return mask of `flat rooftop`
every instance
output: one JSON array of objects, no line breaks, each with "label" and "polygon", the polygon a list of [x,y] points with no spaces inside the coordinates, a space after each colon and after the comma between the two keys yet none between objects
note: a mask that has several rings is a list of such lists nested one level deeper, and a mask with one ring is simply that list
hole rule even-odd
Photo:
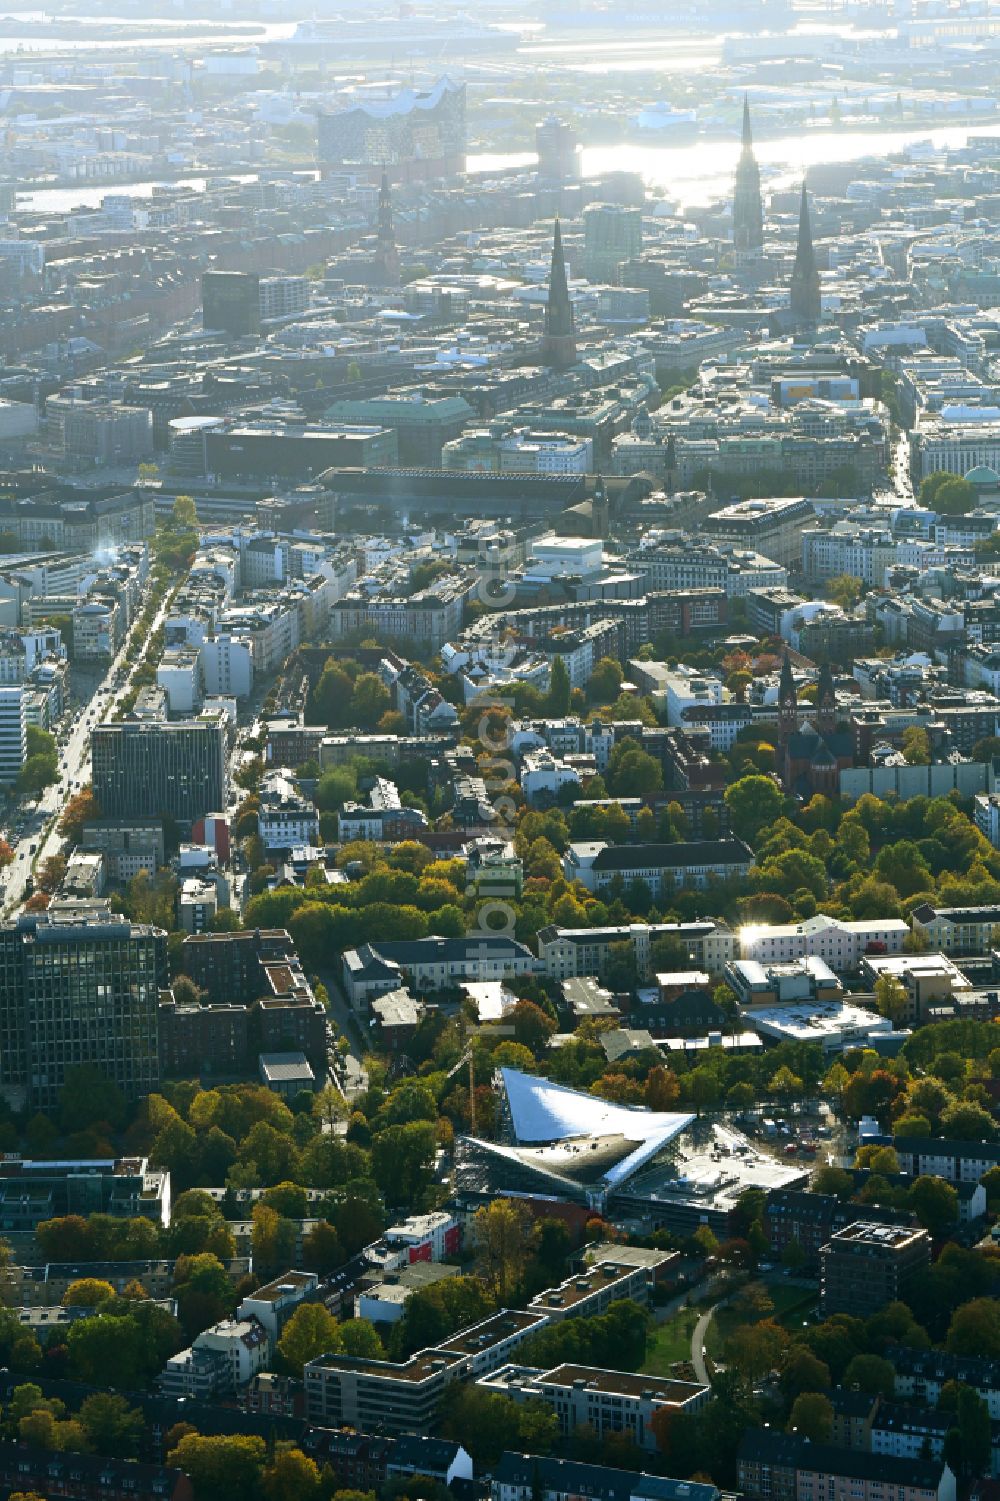
[{"label": "flat rooftop", "polygon": [[768,1007],[754,1007],[744,1012],[744,1019],[755,1028],[773,1036],[806,1042],[892,1032],[892,1022],[870,1010],[839,1000],[817,1002],[805,1000]]},{"label": "flat rooftop", "polygon": [[865,1221],[857,1221],[832,1235],[830,1241],[840,1246],[853,1244],[891,1249],[897,1249],[927,1234],[921,1227],[890,1225]]},{"label": "flat rooftop", "polygon": [[490,1346],[495,1345],[515,1334],[526,1332],[542,1322],[542,1316],[538,1312],[505,1309],[478,1324],[472,1326],[441,1342],[437,1350],[456,1355],[474,1354]]},{"label": "flat rooftop", "polygon": [[538,1294],[530,1306],[542,1309],[552,1307],[567,1308],[585,1300],[597,1292],[634,1273],[637,1268],[605,1262]]},{"label": "flat rooftop", "polygon": [[699,1384],[667,1378],[567,1363],[543,1373],[538,1378],[540,1384],[572,1386],[581,1381],[586,1388],[606,1393],[634,1397],[648,1397],[654,1400],[679,1406],[706,1389]]}]

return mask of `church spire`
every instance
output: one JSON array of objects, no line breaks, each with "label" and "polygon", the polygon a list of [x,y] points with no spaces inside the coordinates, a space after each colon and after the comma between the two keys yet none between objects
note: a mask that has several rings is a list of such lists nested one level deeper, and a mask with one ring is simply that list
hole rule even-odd
[{"label": "church spire", "polygon": [[742,136],[742,149],[743,153],[751,153],[753,148],[749,102],[748,94],[744,94]]},{"label": "church spire", "polygon": [[390,186],[387,173],[383,170],[378,201],[377,240],[375,254],[375,265],[379,282],[384,285],[393,285],[399,282],[399,257],[395,237]]},{"label": "church spire", "polygon": [[820,282],[812,239],[809,204],[806,183],[803,179],[801,196],[797,247],[790,288],[790,306],[795,322],[799,324],[814,325],[819,322],[821,309]]},{"label": "church spire", "polygon": [[798,729],[797,693],[790,660],[787,649],[784,653],[780,672],[778,701],[779,711],[779,730],[782,741],[787,740],[789,736]]},{"label": "church spire", "polygon": [[832,672],[828,662],[823,662],[818,676],[816,702],[818,727],[823,734],[831,733],[835,729],[837,709],[835,687]]},{"label": "church spire", "polygon": [[555,369],[568,369],[577,363],[574,317],[568,286],[562,242],[560,221],[557,216],[555,221],[547,301],[545,313],[543,348],[543,361]]},{"label": "church spire", "polygon": [[759,252],[763,246],[763,214],[759,170],[753,150],[749,103],[749,98],[745,94],[744,99],[741,153],[735,173],[733,207],[733,234],[736,249],[745,252]]}]

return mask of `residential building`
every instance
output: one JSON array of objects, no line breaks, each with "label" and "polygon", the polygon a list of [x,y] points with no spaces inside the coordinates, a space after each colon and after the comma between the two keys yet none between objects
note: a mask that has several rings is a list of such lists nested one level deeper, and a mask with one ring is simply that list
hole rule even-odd
[{"label": "residential building", "polygon": [[995,848],[1000,848],[1000,793],[979,793],[974,797],[973,819],[977,827]]},{"label": "residential building", "polygon": [[801,1437],[768,1427],[747,1429],[740,1444],[737,1464],[738,1488],[752,1501],[884,1501],[890,1494],[898,1501],[955,1501],[956,1485],[954,1473],[940,1460],[902,1460],[890,1456],[814,1443]]},{"label": "residential building", "polygon": [[505,1396],[514,1402],[540,1401],[557,1414],[562,1435],[570,1438],[576,1429],[585,1425],[602,1440],[613,1434],[623,1435],[642,1449],[658,1450],[652,1419],[661,1410],[694,1414],[708,1401],[710,1389],[688,1381],[571,1364],[565,1364],[547,1371],[519,1365],[506,1366],[476,1383],[481,1389]]},{"label": "residential building", "polygon": [[276,768],[265,773],[261,781],[259,793],[258,832],[266,850],[287,849],[302,845],[311,846],[319,843],[319,815],[315,804],[300,793],[291,771],[286,768]]},{"label": "residential building", "polygon": [[546,807],[558,802],[560,795],[564,789],[580,788],[581,782],[580,773],[575,767],[557,758],[547,749],[527,752],[523,759],[519,778],[522,791],[530,807]]},{"label": "residential building", "polygon": [[389,1053],[405,1053],[410,1040],[416,1032],[426,1012],[425,1004],[412,997],[405,986],[372,999],[369,1004],[373,1027],[383,1049]]},{"label": "residential building", "polygon": [[691,544],[674,533],[669,540],[628,553],[626,560],[629,566],[643,571],[649,590],[662,591],[701,589],[722,589],[728,598],[751,598],[755,591],[787,588],[788,572],[786,567],[757,552],[726,543],[718,544],[701,541]]},{"label": "residential building", "polygon": [[[796,1188],[780,1188],[769,1191],[764,1216],[764,1227],[770,1241],[770,1251],[775,1260],[780,1260],[790,1245],[796,1244],[803,1250],[808,1265],[818,1265],[820,1251],[834,1233],[856,1223],[860,1210],[858,1205],[829,1194],[816,1193]],[[888,1224],[913,1225],[913,1218],[908,1212],[880,1206],[866,1205],[863,1211],[868,1221]]]},{"label": "residential building", "polygon": [[166,1395],[193,1398],[208,1402],[234,1397],[255,1376],[269,1367],[272,1351],[267,1332],[257,1319],[237,1316],[214,1324],[197,1335],[191,1346],[169,1357],[158,1379],[159,1390]]},{"label": "residential building", "polygon": [[384,843],[391,843],[418,837],[418,831],[428,826],[427,817],[422,811],[403,805],[396,783],[383,776],[375,776],[366,804],[351,800],[345,803],[338,817],[338,838],[341,843],[363,840]]},{"label": "residential building", "polygon": [[26,691],[20,686],[2,686],[0,690],[0,784],[9,786],[15,782],[25,762],[27,751]]},{"label": "residential building", "polygon": [[745,1011],[759,1007],[768,1008],[790,1004],[819,1003],[841,1000],[845,989],[826,961],[811,955],[806,956],[782,963],[751,960],[733,960],[726,966],[725,979]]},{"label": "residential building", "polygon": [[494,836],[480,836],[462,847],[466,862],[466,889],[473,889],[479,898],[520,898],[523,886],[523,865],[516,853],[512,842]]},{"label": "residential building", "polygon": [[334,1428],[349,1425],[361,1431],[397,1433],[426,1433],[433,1427],[446,1385],[464,1371],[465,1362],[459,1352],[421,1351],[402,1362],[376,1361],[336,1354],[317,1357],[307,1363],[303,1372],[308,1422]]},{"label": "residential building", "polygon": [[260,1080],[269,1089],[287,1101],[292,1101],[303,1091],[312,1092],[316,1085],[316,1076],[304,1053],[299,1052],[261,1053],[258,1062]]},{"label": "residential building", "polygon": [[992,1422],[1000,1421],[1000,1363],[993,1357],[972,1355],[962,1356],[938,1349],[920,1349],[899,1345],[890,1345],[885,1353],[896,1373],[894,1386],[896,1398],[915,1401],[928,1408],[936,1408],[945,1385],[969,1386],[986,1402]]},{"label": "residential building", "polygon": [[836,1232],[820,1250],[820,1302],[824,1316],[845,1313],[863,1319],[903,1297],[911,1282],[930,1265],[931,1241],[927,1231],[921,1228],[886,1225],[860,1220]]},{"label": "residential building", "polygon": [[921,936],[929,949],[952,955],[973,955],[988,954],[996,945],[997,933],[1000,928],[1000,907],[968,907],[950,908],[936,907],[929,903],[923,903],[913,909],[911,916],[913,931]]},{"label": "residential building", "polygon": [[898,1143],[898,1156],[900,1171],[915,1177],[926,1175],[935,1176],[954,1184],[976,1184],[992,1169],[1000,1164],[1000,1143],[992,1141],[966,1141],[941,1138],[899,1138]]},{"label": "residential building", "polygon": [[182,1470],[161,1465],[75,1452],[58,1452],[18,1442],[3,1445],[0,1455],[0,1484],[9,1494],[18,1491],[54,1495],[74,1501],[194,1501],[191,1480]]},{"label": "residential building", "polygon": [[642,247],[642,208],[614,203],[591,203],[584,211],[584,271],[589,282],[617,284],[619,265],[623,262],[638,258]]},{"label": "residential building", "polygon": [[276,1344],[286,1323],[303,1301],[311,1301],[317,1293],[319,1282],[316,1273],[289,1269],[284,1274],[245,1296],[237,1309],[237,1317],[244,1320],[254,1318],[261,1324],[272,1344]]},{"label": "residential building", "polygon": [[753,861],[753,852],[739,839],[668,844],[610,846],[603,842],[571,843],[563,859],[563,868],[567,881],[579,880],[589,892],[600,896],[615,882],[639,880],[646,882],[655,899],[680,887],[705,889],[715,883],[745,877]]},{"label": "residential building", "polygon": [[453,1257],[460,1251],[462,1243],[462,1227],[458,1220],[446,1211],[433,1211],[425,1214],[414,1215],[401,1222],[386,1229],[378,1240],[365,1247],[363,1254],[365,1261],[383,1274],[390,1274],[415,1264],[439,1263],[449,1256]]},{"label": "residential building", "polygon": [[461,628],[467,585],[459,579],[442,578],[427,588],[410,595],[366,595],[353,589],[336,601],[331,611],[330,626],[334,639],[359,632],[364,636],[373,636],[380,640],[406,641],[431,651],[439,651]]},{"label": "residential building", "polygon": [[585,1497],[592,1501],[720,1501],[720,1492],[713,1484],[631,1472],[569,1459],[545,1457],[506,1451],[494,1468],[491,1482],[490,1501],[569,1501],[576,1497]]}]

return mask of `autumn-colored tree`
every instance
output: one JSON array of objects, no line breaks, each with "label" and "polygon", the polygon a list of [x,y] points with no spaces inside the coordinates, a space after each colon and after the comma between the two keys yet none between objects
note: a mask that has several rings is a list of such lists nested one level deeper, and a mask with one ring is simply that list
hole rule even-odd
[{"label": "autumn-colored tree", "polygon": [[100,809],[91,785],[87,784],[66,803],[59,825],[59,832],[73,845],[81,841],[85,824],[92,821],[100,816]]},{"label": "autumn-colored tree", "polygon": [[521,1201],[499,1198],[477,1210],[473,1222],[473,1239],[476,1250],[477,1270],[499,1304],[507,1306],[522,1281],[531,1251],[534,1234],[534,1226],[528,1209]]},{"label": "autumn-colored tree", "polygon": [[285,1327],[277,1346],[284,1366],[289,1373],[301,1380],[303,1365],[322,1354],[339,1352],[341,1348],[340,1326],[336,1318],[320,1303],[303,1303],[297,1308]]},{"label": "autumn-colored tree", "polygon": [[644,1102],[647,1108],[656,1111],[672,1111],[680,1097],[680,1085],[676,1074],[670,1069],[657,1065],[652,1068],[647,1076],[644,1091]]},{"label": "autumn-colored tree", "polygon": [[85,1277],[70,1283],[63,1295],[62,1302],[65,1307],[74,1307],[95,1308],[101,1303],[116,1296],[116,1290],[108,1281],[93,1277]]},{"label": "autumn-colored tree", "polygon": [[315,1462],[296,1447],[286,1447],[277,1452],[273,1463],[264,1470],[261,1482],[261,1489],[267,1501],[309,1501],[319,1492],[320,1472]]}]

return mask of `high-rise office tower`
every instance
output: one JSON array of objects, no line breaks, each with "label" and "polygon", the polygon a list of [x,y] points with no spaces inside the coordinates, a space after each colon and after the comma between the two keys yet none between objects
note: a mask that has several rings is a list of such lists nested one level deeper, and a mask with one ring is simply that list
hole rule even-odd
[{"label": "high-rise office tower", "polygon": [[560,183],[579,179],[581,174],[580,149],[577,134],[571,126],[556,117],[550,117],[537,124],[535,133],[538,162],[538,176],[546,182]]},{"label": "high-rise office tower", "polygon": [[35,1109],[55,1108],[69,1068],[90,1064],[118,1086],[130,1101],[148,1094],[158,1084],[158,993],[168,980],[166,934],[157,928],[128,921],[102,901],[55,901],[45,912],[24,914],[0,928],[0,1085]]},{"label": "high-rise office tower", "polygon": [[760,174],[753,147],[748,97],[744,97],[742,148],[735,175],[733,206],[733,223],[734,243],[737,250],[750,253],[758,251],[763,247],[763,215],[760,182]]},{"label": "high-rise office tower", "polygon": [[569,294],[562,243],[560,222],[557,218],[555,223],[547,302],[546,306],[542,356],[543,363],[558,370],[568,369],[577,363],[574,316]]},{"label": "high-rise office tower", "polygon": [[228,804],[228,790],[225,716],[207,713],[195,718],[174,721],[137,719],[97,725],[92,734],[92,779],[95,796],[104,816],[114,818],[168,816],[185,825]]},{"label": "high-rise office tower", "polygon": [[584,235],[584,271],[589,281],[600,283],[618,284],[618,266],[640,254],[642,242],[642,210],[638,207],[613,203],[596,203],[588,206],[583,213]]},{"label": "high-rise office tower", "polygon": [[804,326],[814,326],[819,322],[821,310],[820,281],[812,240],[809,207],[806,185],[803,180],[801,198],[797,248],[790,286],[790,308],[796,324]]},{"label": "high-rise office tower", "polygon": [[206,330],[218,330],[235,338],[252,336],[260,333],[260,277],[252,273],[225,271],[208,271],[202,275],[202,297],[203,325]]}]

